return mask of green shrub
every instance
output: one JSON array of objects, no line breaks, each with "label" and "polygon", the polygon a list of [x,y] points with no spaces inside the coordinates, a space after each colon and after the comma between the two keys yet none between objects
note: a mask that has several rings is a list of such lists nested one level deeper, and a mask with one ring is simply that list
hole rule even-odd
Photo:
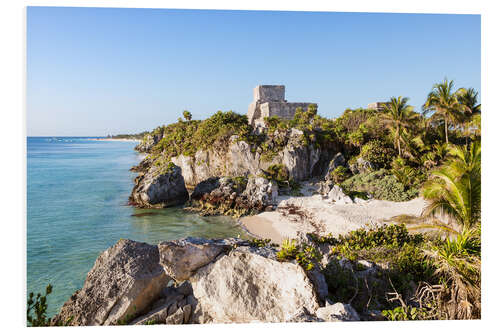
[{"label": "green shrub", "polygon": [[341,184],[341,187],[347,191],[366,192],[371,194],[376,199],[394,201],[407,201],[417,197],[419,190],[418,185],[414,184],[407,186],[401,183],[390,173],[386,169],[381,169],[376,171],[358,174],[348,179]]},{"label": "green shrub", "polygon": [[[35,298],[33,292],[30,293],[28,298],[27,305],[27,320],[30,326],[36,327],[39,326],[50,326],[51,318],[47,318],[46,314],[47,310],[47,297],[52,291],[52,285],[48,284],[46,288],[44,296],[38,293]],[[33,309],[35,317],[30,314]]]},{"label": "green shrub", "polygon": [[277,259],[281,261],[290,260],[296,260],[298,264],[302,266],[306,270],[312,270],[318,262],[320,262],[322,257],[321,253],[314,247],[305,243],[297,245],[296,240],[285,239],[282,243],[280,251],[276,252]]},{"label": "green shrub", "polygon": [[394,155],[393,150],[385,146],[381,141],[377,140],[372,140],[362,146],[361,150],[360,155],[363,159],[368,161],[375,165],[379,168],[383,168],[388,166]]},{"label": "green shrub", "polygon": [[349,176],[350,171],[349,170],[349,169],[343,166],[340,166],[336,168],[331,172],[330,176],[334,181],[336,183],[341,183],[346,180]]}]

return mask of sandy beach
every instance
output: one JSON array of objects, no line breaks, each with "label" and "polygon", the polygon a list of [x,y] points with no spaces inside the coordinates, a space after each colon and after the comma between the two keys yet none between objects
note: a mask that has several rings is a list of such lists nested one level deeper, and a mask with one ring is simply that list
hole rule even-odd
[{"label": "sandy beach", "polygon": [[240,220],[243,226],[251,233],[262,238],[268,238],[279,244],[286,238],[296,238],[301,234],[312,232],[322,235],[331,234],[335,236],[366,226],[370,227],[383,224],[383,221],[402,214],[420,216],[426,202],[420,197],[406,202],[394,202],[379,200],[370,200],[362,203],[342,204],[334,203],[318,194],[301,197],[279,197],[278,208],[274,211],[261,213],[257,215],[245,217]]}]

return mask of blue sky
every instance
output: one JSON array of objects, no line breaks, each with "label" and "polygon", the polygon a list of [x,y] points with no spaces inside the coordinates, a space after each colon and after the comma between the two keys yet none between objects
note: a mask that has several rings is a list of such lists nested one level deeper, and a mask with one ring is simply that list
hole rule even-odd
[{"label": "blue sky", "polygon": [[453,15],[238,11],[89,8],[27,7],[27,133],[31,136],[101,136],[109,134],[136,133],[176,121],[184,109],[191,111],[194,119],[203,119],[218,110],[232,110],[245,115],[252,98],[252,88],[260,84],[286,84],[286,99],[292,102],[318,102],[320,115],[337,118],[346,108],[364,107],[370,102],[387,100],[391,96],[408,96],[411,104],[419,110],[433,84],[447,77],[454,80],[457,87],[473,87],[480,91],[480,15]]}]

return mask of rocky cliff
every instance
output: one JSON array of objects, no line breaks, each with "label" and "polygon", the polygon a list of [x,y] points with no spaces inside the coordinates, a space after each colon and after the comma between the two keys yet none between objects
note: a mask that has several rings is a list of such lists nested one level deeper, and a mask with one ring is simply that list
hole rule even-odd
[{"label": "rocky cliff", "polygon": [[325,279],[319,271],[307,271],[295,261],[284,262],[277,259],[276,249],[270,246],[264,246],[240,239],[228,239],[210,240],[199,238],[186,239],[164,242],[154,246],[129,240],[121,240],[98,257],[83,286],[62,307],[59,314],[53,319],[53,323],[69,323],[74,326],[93,325],[139,324],[233,323],[304,321],[347,321],[360,319],[355,310],[346,304],[332,302],[324,297],[328,292]]}]

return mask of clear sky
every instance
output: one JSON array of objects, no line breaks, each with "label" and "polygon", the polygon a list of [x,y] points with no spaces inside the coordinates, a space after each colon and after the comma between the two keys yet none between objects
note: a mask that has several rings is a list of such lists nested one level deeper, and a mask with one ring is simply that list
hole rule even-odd
[{"label": "clear sky", "polygon": [[386,100],[392,96],[407,96],[418,111],[433,84],[447,77],[454,80],[457,87],[473,87],[480,92],[480,15],[448,15],[239,11],[214,11],[147,9],[27,7],[27,132],[29,136],[103,136],[109,134],[136,133],[176,121],[184,109],[191,111],[194,119],[203,119],[218,110],[232,110],[245,115],[252,98],[252,88],[260,84],[285,84],[287,101],[318,103],[320,115],[337,118],[346,108],[364,107],[370,102]]}]

